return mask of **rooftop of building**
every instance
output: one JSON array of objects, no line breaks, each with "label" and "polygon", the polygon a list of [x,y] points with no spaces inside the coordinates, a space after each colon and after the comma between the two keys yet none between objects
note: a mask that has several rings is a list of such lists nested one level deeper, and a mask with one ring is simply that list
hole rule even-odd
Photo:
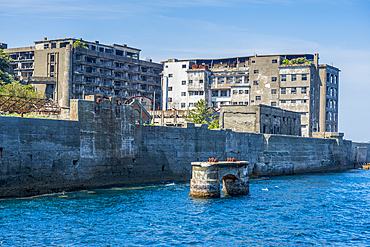
[{"label": "rooftop of building", "polygon": [[45,37],[44,40],[38,41],[34,41],[35,44],[41,43],[60,42],[71,41],[76,42],[74,41],[79,41],[90,44],[98,45],[108,47],[119,47],[133,50],[137,51],[141,51],[140,49],[129,47],[125,44],[119,45],[120,44],[116,44],[108,45],[102,44],[98,41],[88,41],[84,40],[81,38],[63,38],[51,39],[47,39],[47,37]]},{"label": "rooftop of building", "polygon": [[12,48],[4,49],[5,52],[8,53],[25,52],[35,51],[35,47],[33,46],[29,46],[31,47],[24,47]]},{"label": "rooftop of building", "polygon": [[233,61],[236,61],[243,62],[250,59],[254,57],[284,57],[284,59],[291,59],[301,57],[305,57],[309,60],[313,60],[314,58],[314,54],[306,54],[302,53],[304,54],[284,54],[256,55],[258,54],[247,56],[239,56],[233,57],[219,58],[191,59],[177,59],[173,58],[166,61],[162,61],[161,63],[174,62],[185,62],[189,61],[198,63],[200,64],[205,63],[209,63],[209,62],[213,63],[217,62],[217,63],[221,62],[226,63]]},{"label": "rooftop of building", "polygon": [[335,67],[332,65],[324,64],[322,64],[317,67],[322,68],[327,67],[332,69],[337,70],[340,72],[341,70],[339,68]]}]

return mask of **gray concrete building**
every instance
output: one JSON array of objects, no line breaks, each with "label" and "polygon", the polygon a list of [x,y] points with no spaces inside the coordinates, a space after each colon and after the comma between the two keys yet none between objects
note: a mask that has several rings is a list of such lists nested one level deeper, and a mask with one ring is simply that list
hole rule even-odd
[{"label": "gray concrete building", "polygon": [[[168,110],[175,108],[177,110],[186,110],[194,108],[194,103],[201,99],[205,99],[210,107],[220,107],[226,105],[258,105],[263,104],[301,113],[301,136],[312,136],[312,132],[338,132],[338,101],[339,69],[328,65],[319,65],[319,54],[286,54],[284,55],[260,55],[213,59],[199,59],[181,60],[173,59],[163,62],[163,76],[162,81],[163,99],[162,103],[163,109]],[[306,59],[306,63],[291,62],[303,57]],[[291,60],[289,64],[283,63],[286,59]]]},{"label": "gray concrete building", "polygon": [[22,47],[20,48],[15,48],[5,49],[4,52],[9,53],[9,58],[11,59],[10,64],[10,70],[9,72],[14,75],[16,79],[24,83],[28,81],[29,77],[33,77],[34,67],[34,57],[35,47]]},{"label": "gray concrete building", "polygon": [[301,136],[301,113],[289,111],[277,107],[273,107],[260,104],[261,105],[227,105],[220,107],[219,124],[221,129],[230,129],[236,132],[260,133],[269,134],[277,134]]},{"label": "gray concrete building", "polygon": [[[54,39],[50,40],[46,39],[34,42],[34,47],[8,49],[4,52],[8,52],[13,60],[12,64],[13,72],[18,78],[26,83],[30,83],[34,85],[37,91],[45,93],[48,98],[53,98],[61,107],[69,107],[69,103],[70,99],[83,99],[85,95],[99,95],[103,97],[116,97],[123,100],[136,96],[143,96],[152,99],[159,103],[161,102],[161,76],[162,68],[161,64],[155,63],[150,60],[139,60],[140,50],[126,45],[120,45],[116,44],[110,45],[101,44],[97,41],[91,42],[80,39],[70,38]],[[86,47],[79,47],[72,45],[77,41],[84,43]],[[152,106],[151,102],[148,106]]]}]

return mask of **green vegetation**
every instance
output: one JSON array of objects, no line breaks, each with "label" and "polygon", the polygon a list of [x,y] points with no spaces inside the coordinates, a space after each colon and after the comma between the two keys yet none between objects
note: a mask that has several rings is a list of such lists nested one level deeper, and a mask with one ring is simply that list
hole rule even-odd
[{"label": "green vegetation", "polygon": [[306,59],[308,58],[305,57],[300,57],[298,58],[292,59],[290,60],[286,59],[282,61],[282,64],[309,64],[313,63]]},{"label": "green vegetation", "polygon": [[218,120],[215,116],[211,116],[213,111],[209,109],[207,103],[202,99],[195,103],[195,105],[196,109],[191,110],[188,112],[188,116],[184,119],[188,122],[194,123],[197,124],[207,124],[209,129],[219,128],[218,127]]},{"label": "green vegetation", "polygon": [[1,86],[5,84],[13,83],[15,82],[14,77],[7,72],[7,68],[8,70],[10,67],[9,53],[4,53],[2,49],[0,49],[0,86]]},{"label": "green vegetation", "polygon": [[88,48],[85,43],[84,43],[80,41],[76,41],[73,43],[73,47],[78,48],[76,47],[81,48],[88,49]]},{"label": "green vegetation", "polygon": [[27,85],[23,86],[23,85],[16,81],[12,83],[0,85],[0,95],[4,95],[11,96],[27,98],[36,98],[41,99],[45,98],[44,94],[37,92],[35,92],[35,88],[31,85]]}]

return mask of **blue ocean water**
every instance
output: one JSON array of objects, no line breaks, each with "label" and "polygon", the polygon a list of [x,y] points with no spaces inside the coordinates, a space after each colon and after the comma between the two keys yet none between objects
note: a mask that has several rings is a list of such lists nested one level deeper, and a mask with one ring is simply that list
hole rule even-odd
[{"label": "blue ocean water", "polygon": [[119,187],[41,196],[30,198],[6,199],[0,200],[0,246],[187,246],[314,246],[318,245],[333,246],[370,246],[370,170],[349,170],[344,172],[310,174],[254,179],[250,180],[250,195],[234,197],[225,196],[219,199],[194,199],[189,197],[189,183],[174,183],[148,184],[135,187]]}]

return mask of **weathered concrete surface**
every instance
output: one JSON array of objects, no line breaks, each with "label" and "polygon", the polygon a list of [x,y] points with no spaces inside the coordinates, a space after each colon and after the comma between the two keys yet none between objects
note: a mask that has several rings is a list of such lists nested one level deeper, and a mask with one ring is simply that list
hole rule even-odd
[{"label": "weathered concrete surface", "polygon": [[249,162],[241,161],[235,162],[192,162],[192,176],[190,188],[190,196],[194,197],[203,198],[215,198],[220,197],[220,183],[223,182],[223,188],[222,190],[223,194],[234,195],[245,195],[249,193],[249,187],[248,166]]},{"label": "weathered concrete surface", "polygon": [[[178,128],[135,125],[132,107],[105,100],[100,103],[78,100],[71,100],[70,115],[74,121],[35,119],[8,117],[0,117],[0,197],[9,196],[29,196],[38,194],[98,186],[120,184],[129,184],[170,180],[191,180],[191,162],[205,161],[212,157],[222,161],[229,157],[249,161],[248,176],[269,176],[344,169],[353,167],[356,162],[356,147],[366,147],[369,153],[368,144],[354,143],[345,140],[339,135],[328,138],[308,138],[279,135],[268,135],[227,131],[208,130],[206,126],[196,127],[192,124],[187,124],[187,128]],[[370,157],[367,153],[367,163]]]}]

